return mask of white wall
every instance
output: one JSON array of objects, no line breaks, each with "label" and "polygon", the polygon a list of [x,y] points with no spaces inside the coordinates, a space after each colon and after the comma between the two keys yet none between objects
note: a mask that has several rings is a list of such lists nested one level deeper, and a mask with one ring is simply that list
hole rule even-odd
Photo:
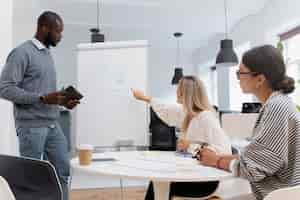
[{"label": "white wall", "polygon": [[13,3],[12,0],[2,0],[0,4],[0,17],[2,28],[0,29],[1,39],[0,37],[1,42],[0,55],[0,64],[2,70],[2,68],[8,53],[11,49],[12,45],[12,16],[12,7]]},{"label": "white wall", "polygon": [[11,0],[14,2],[13,5],[13,47],[15,47],[27,40],[32,38],[35,34],[37,18],[41,12],[39,4],[39,0]]},{"label": "white wall", "polygon": [[290,29],[296,26],[300,25],[300,15],[299,11],[300,1],[294,0],[288,0],[284,1],[280,0],[273,0],[269,1],[265,8],[257,15],[249,17],[248,19],[241,23],[236,27],[232,33],[232,35],[237,42],[241,44],[250,41],[252,46],[261,45],[267,43],[275,45],[278,40],[277,35]]},{"label": "white wall", "polygon": [[[229,38],[233,39],[236,52],[241,53],[239,49],[242,48],[244,52],[245,49],[243,48],[246,44],[249,48],[256,46],[266,44],[271,44],[276,45],[278,39],[277,35],[290,29],[296,26],[300,25],[300,15],[299,11],[300,1],[298,0],[288,0],[284,1],[280,0],[268,0],[264,8],[257,13],[246,17],[241,20],[237,23],[233,27],[230,31]],[[199,63],[199,67],[204,66],[209,61],[214,60],[220,47],[219,46],[220,41],[224,37],[221,35],[216,35],[215,37],[208,41],[207,45],[200,47],[195,54],[196,61],[195,62]],[[225,88],[229,85],[225,84],[220,84],[218,89],[219,95],[223,95],[222,99],[230,99],[233,95],[231,89],[233,88]],[[227,102],[218,103],[222,105],[229,105],[225,103]],[[221,91],[227,91],[231,91],[226,93]],[[231,98],[230,102],[234,100]],[[221,79],[223,76],[225,74],[222,74]],[[241,56],[238,57],[241,59]]]},{"label": "white wall", "polygon": [[[230,31],[229,37],[234,40],[234,47],[241,46],[249,41],[251,47],[264,44],[268,43],[271,44],[275,44],[278,40],[277,35],[295,26],[300,25],[300,11],[299,13],[300,1],[298,0],[269,0],[264,8],[254,15],[250,15],[246,17],[236,24]],[[214,59],[219,48],[219,41],[223,37],[220,35],[209,42],[207,45],[199,48],[203,50],[201,56],[200,53],[197,62],[200,63],[204,63],[208,60]]]},{"label": "white wall", "polygon": [[[13,0],[1,0],[0,5],[0,23],[2,27],[0,31],[1,38],[0,39],[1,46],[0,51],[0,71],[2,71],[8,52],[12,49],[12,24],[13,18],[12,14],[13,10]],[[14,132],[12,112],[12,104],[4,100],[0,99],[0,132],[1,136],[0,145],[0,153],[8,154],[12,154],[15,150],[15,146],[10,145],[14,142],[15,137]]]}]

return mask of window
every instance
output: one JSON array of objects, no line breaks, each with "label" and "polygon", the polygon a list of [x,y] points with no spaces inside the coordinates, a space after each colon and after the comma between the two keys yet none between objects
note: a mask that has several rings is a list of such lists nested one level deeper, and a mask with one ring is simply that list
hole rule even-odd
[{"label": "window", "polygon": [[247,102],[253,102],[254,98],[253,99],[253,95],[249,94],[244,94],[241,89],[240,87],[239,80],[237,80],[236,73],[236,72],[239,68],[239,66],[235,66],[230,68],[229,78],[230,84],[230,110],[239,111],[243,110],[242,109],[242,103]]},{"label": "window", "polygon": [[[221,86],[227,87],[225,89],[229,88],[229,94],[225,94],[225,98],[229,98],[229,107],[224,109],[227,110],[241,111],[243,102],[254,102],[255,98],[251,95],[246,94],[242,93],[241,88],[240,90],[239,82],[236,77],[236,71],[240,65],[229,67],[229,78],[228,76],[229,84],[225,84]],[[206,87],[208,95],[210,102],[214,105],[220,105],[220,102],[218,102],[218,90],[222,91],[224,89],[217,87],[218,83],[217,82],[218,77],[217,76],[217,72],[214,67],[211,67],[215,60],[211,60],[198,66],[198,76],[204,83]],[[235,49],[239,58],[241,58],[242,54],[250,48],[250,42],[246,42],[236,48]]]},{"label": "window", "polygon": [[294,92],[290,95],[296,104],[300,104],[300,87],[299,83],[300,77],[300,53],[299,55],[300,49],[300,33],[297,32],[296,34],[292,35],[289,37],[284,38],[283,43],[283,53],[287,69],[287,75],[293,78],[294,78],[296,88]]},{"label": "window", "polygon": [[207,67],[209,66],[203,67],[204,66],[200,67],[199,66],[199,71],[198,76],[203,82],[205,86],[209,100],[212,105],[218,105],[217,92],[217,74],[215,69],[212,65],[212,67]]},{"label": "window", "polygon": [[[244,94],[241,89],[239,84],[239,80],[237,80],[236,76],[236,72],[239,68],[239,65],[235,66],[230,68],[229,76],[229,80],[230,84],[229,83],[230,91],[230,110],[241,111],[242,109],[242,103],[247,102],[252,102],[255,100],[254,99],[253,95],[248,94]],[[247,42],[243,44],[238,46],[235,50],[237,54],[239,59],[241,60],[243,53],[249,49],[250,49],[250,42]]]}]

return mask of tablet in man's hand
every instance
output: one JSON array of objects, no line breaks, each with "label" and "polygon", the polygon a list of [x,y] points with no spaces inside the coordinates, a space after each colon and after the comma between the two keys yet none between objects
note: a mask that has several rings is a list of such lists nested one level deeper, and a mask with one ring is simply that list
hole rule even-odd
[{"label": "tablet in man's hand", "polygon": [[70,100],[79,100],[83,98],[83,95],[72,86],[68,86],[67,88],[62,91],[64,92],[67,99]]}]

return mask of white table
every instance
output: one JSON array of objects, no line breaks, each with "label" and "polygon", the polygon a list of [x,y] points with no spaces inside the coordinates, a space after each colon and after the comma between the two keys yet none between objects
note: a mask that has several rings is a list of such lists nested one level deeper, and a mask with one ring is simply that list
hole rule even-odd
[{"label": "white table", "polygon": [[93,158],[113,158],[117,160],[113,161],[98,161],[92,162],[92,164],[88,166],[80,166],[77,158],[71,160],[71,165],[74,170],[79,170],[79,171],[94,175],[105,175],[123,178],[151,180],[154,186],[155,200],[167,200],[169,195],[170,182],[194,182],[223,180],[233,178],[233,174],[213,168],[200,165],[198,161],[194,159],[177,155],[175,152],[157,151],[129,151],[125,152],[109,152],[93,154]]}]

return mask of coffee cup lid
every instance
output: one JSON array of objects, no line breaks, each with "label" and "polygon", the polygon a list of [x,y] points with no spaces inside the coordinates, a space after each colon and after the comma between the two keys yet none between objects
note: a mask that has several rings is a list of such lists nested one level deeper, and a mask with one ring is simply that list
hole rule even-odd
[{"label": "coffee cup lid", "polygon": [[93,145],[87,144],[79,144],[78,147],[79,150],[93,150],[94,149]]}]

